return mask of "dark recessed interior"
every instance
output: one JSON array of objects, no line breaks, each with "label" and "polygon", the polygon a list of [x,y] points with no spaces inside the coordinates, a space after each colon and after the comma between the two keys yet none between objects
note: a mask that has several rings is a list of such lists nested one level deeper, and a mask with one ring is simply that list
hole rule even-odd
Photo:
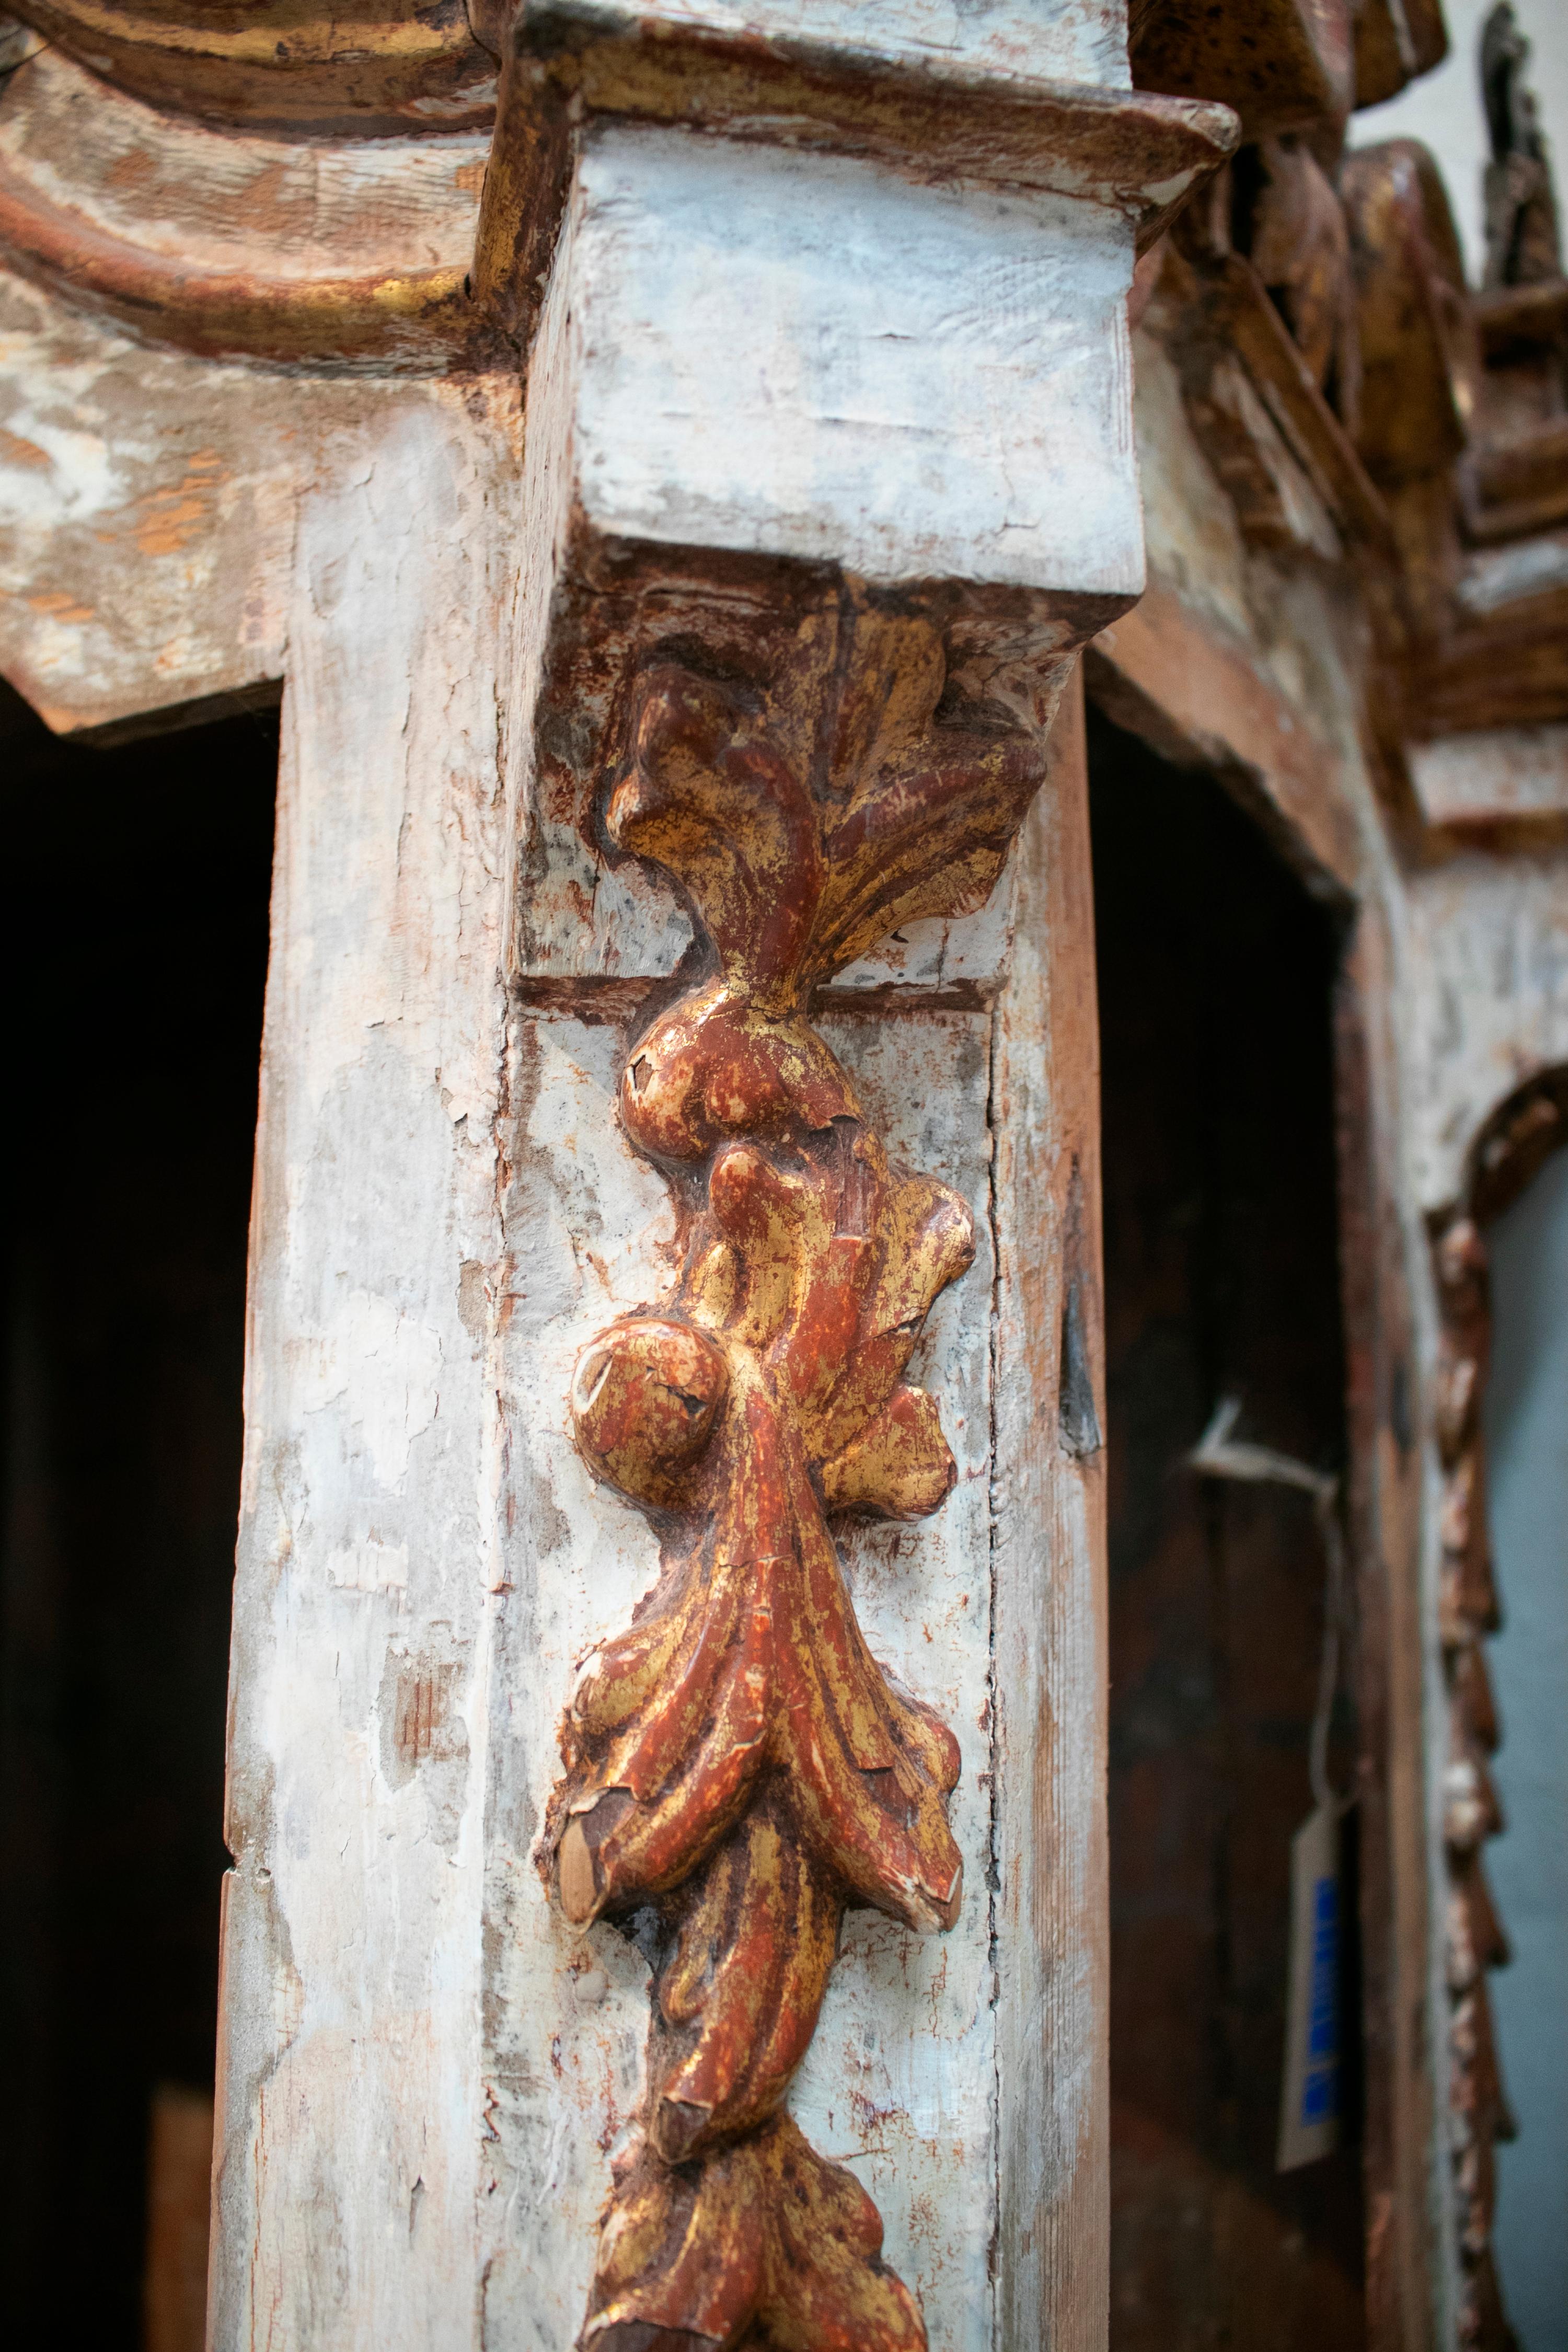
[{"label": "dark recessed interior", "polygon": [[[1184,1463],[1222,1396],[1242,1400],[1241,1434],[1322,1469],[1341,1466],[1344,1440],[1331,1051],[1335,925],[1216,782],[1165,765],[1138,740],[1091,715],[1089,753],[1102,1070],[1110,1501],[1112,2196],[1111,2342],[1115,2352],[1344,2352],[1363,2343],[1362,2197],[1353,2116],[1339,2153],[1286,2176],[1275,2170],[1287,1984],[1290,1837],[1312,1808],[1307,1765],[1323,1620],[1326,1568],[1310,1498],[1279,1487],[1201,1481]],[[1339,1787],[1352,1770],[1352,1727],[1342,1702],[1332,1758]]]},{"label": "dark recessed interior", "polygon": [[0,794],[5,811],[4,916],[11,1116],[0,1305],[4,1317],[3,1889],[6,2068],[5,2314],[10,2345],[129,2352],[141,2342],[150,2111],[159,2084],[210,2093],[214,2066],[226,1660],[239,1475],[246,1256],[265,967],[279,727],[270,712],[102,750],[56,740],[9,688],[0,688]]}]

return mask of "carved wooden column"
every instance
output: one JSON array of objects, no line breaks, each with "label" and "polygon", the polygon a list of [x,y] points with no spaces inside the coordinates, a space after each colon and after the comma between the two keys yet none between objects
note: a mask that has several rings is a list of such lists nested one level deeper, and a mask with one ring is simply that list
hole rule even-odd
[{"label": "carved wooden column", "polygon": [[[36,331],[179,442],[199,513],[154,634],[58,500],[26,550],[75,602],[16,622],[8,668],[59,723],[96,723],[284,677],[285,748],[254,1248],[247,1484],[237,1616],[213,2340],[218,2345],[561,2347],[1093,2346],[1105,2331],[1104,1656],[1093,964],[1077,649],[1142,587],[1125,303],[1134,257],[1235,134],[1226,109],[1132,92],[1119,5],[574,5],[346,11],[104,10],[70,0],[26,12],[54,42],[0,107],[0,226]],[[51,159],[109,75],[108,131],[68,185]],[[169,161],[163,213],[137,205],[145,153]],[[96,694],[95,628],[121,667]]]},{"label": "carved wooden column", "polygon": [[559,240],[542,284],[499,177],[486,196],[484,299],[533,342],[524,447],[542,532],[531,598],[538,679],[517,908],[503,1384],[514,1511],[492,1748],[496,2206],[488,2307],[552,2343],[888,2346],[1100,2341],[1105,2303],[1103,1724],[1094,1029],[1083,782],[1071,711],[1049,735],[1080,643],[1137,593],[1142,575],[1123,312],[1135,242],[1229,135],[1224,112],[1132,95],[1114,17],[1048,10],[953,19],[938,51],[917,11],[858,8],[753,11],[742,42],[721,10],[524,9],[502,83],[502,117],[568,164]]}]

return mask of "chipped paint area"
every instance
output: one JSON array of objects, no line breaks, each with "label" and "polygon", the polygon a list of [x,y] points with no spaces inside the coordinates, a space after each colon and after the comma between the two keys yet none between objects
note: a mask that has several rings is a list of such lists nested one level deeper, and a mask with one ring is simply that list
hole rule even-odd
[{"label": "chipped paint area", "polygon": [[395,1493],[404,1485],[413,1444],[434,1421],[438,1406],[442,1347],[438,1330],[401,1310],[393,1300],[356,1288],[342,1299],[330,1328],[292,1343],[299,1350],[298,1410],[310,1418],[342,1405],[349,1447],[367,1452],[373,1475],[379,1484]]},{"label": "chipped paint area", "polygon": [[[516,969],[520,977],[668,977],[692,942],[691,922],[670,884],[657,869],[627,860],[613,866],[591,845],[577,810],[554,806],[548,795],[535,794],[527,814],[528,838],[521,861],[531,876],[524,919],[516,928]],[[1012,924],[1012,861],[984,907],[969,916],[910,920],[835,976],[835,988],[991,986],[1005,967]]]},{"label": "chipped paint area", "polygon": [[1568,816],[1568,724],[1478,730],[1410,747],[1408,756],[1412,780],[1425,815],[1434,824],[1488,825],[1516,819]]},{"label": "chipped paint area", "polygon": [[[494,1152],[505,999],[500,965],[511,526],[470,534],[465,514],[508,515],[517,477],[517,396],[499,384],[480,398],[410,386],[373,400],[302,472],[286,585],[292,659],[285,713],[253,1246],[244,1496],[235,1616],[228,1833],[237,1859],[226,1898],[215,2340],[225,2345],[457,2346],[475,2326],[474,2221],[483,2124],[479,1906],[489,1683],[489,1572],[500,1494],[495,1398],[486,1372],[484,1273],[499,1257]],[[440,666],[444,683],[411,710],[407,681]]]},{"label": "chipped paint area", "polygon": [[485,2084],[489,2134],[481,2218],[486,2263],[485,2343],[511,2352],[555,2352],[574,2339],[588,2296],[598,2213],[608,2189],[608,2156],[624,2139],[641,2095],[648,1970],[642,1954],[613,1929],[581,1937],[548,1901],[531,1859],[547,1797],[560,1769],[555,1733],[562,1706],[592,1645],[623,1623],[658,1573],[658,1545],[647,1522],[592,1477],[568,1433],[567,1399],[576,1356],[609,1318],[660,1297],[673,1278],[676,1223],[668,1186],[628,1150],[613,1114],[624,1046],[616,1030],[566,1020],[521,1022],[510,1050],[516,1135],[507,1220],[509,1269],[502,1360],[510,1477],[505,1589],[500,1600],[487,1842]]},{"label": "chipped paint area", "polygon": [[292,560],[300,502],[339,461],[325,453],[374,428],[374,419],[438,406],[437,391],[276,374],[145,349],[78,314],[16,278],[0,271],[0,670],[58,730],[99,727],[217,695],[251,691],[280,677],[286,663]]},{"label": "chipped paint area", "polygon": [[1408,1038],[1412,1172],[1419,1205],[1428,1211],[1447,1205],[1460,1196],[1465,1153],[1488,1117],[1516,1087],[1548,1067],[1568,1061],[1568,852],[1555,846],[1529,860],[1469,851],[1408,880]]},{"label": "chipped paint area", "polygon": [[958,1485],[940,1512],[925,1522],[854,1529],[843,1547],[857,1611],[874,1654],[957,1734],[963,1762],[949,1816],[964,1864],[964,1896],[957,1925],[940,1937],[914,1937],[871,1911],[851,1914],[814,2041],[790,2103],[811,2143],[857,2173],[884,2217],[886,2257],[917,2294],[933,2347],[980,2346],[991,2339],[991,2255],[996,2212],[995,2027],[988,1865],[991,1848],[991,1313],[994,1257],[990,1208],[989,1018],[984,1014],[911,1013],[884,1018],[824,1017],[821,1033],[851,1074],[890,1155],[953,1186],[975,1217],[975,1264],[933,1307],[910,1372],[940,1400],[942,1427],[959,1466]]},{"label": "chipped paint area", "polygon": [[0,669],[58,730],[102,725],[141,711],[257,686],[282,671],[286,575],[300,426],[309,400],[279,381],[145,351],[86,321],[14,278],[0,277]]}]

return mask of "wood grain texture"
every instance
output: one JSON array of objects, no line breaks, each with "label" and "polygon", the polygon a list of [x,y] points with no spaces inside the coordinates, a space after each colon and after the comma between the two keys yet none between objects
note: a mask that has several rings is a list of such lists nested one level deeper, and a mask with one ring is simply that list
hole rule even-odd
[{"label": "wood grain texture", "polygon": [[1325,891],[1351,894],[1360,882],[1370,841],[1369,812],[1348,790],[1322,791],[1324,775],[1340,768],[1339,747],[1325,741],[1299,697],[1281,690],[1240,635],[1206,625],[1188,602],[1157,582],[1137,608],[1096,638],[1088,662],[1092,685],[1110,715],[1150,740],[1178,765],[1211,765],[1252,802],[1290,858]]},{"label": "wood grain texture", "polygon": [[1108,1884],[1105,1853],[1106,1632],[1097,1022],[1081,686],[1076,678],[1052,734],[1047,782],[1020,838],[1014,960],[997,1007],[992,1072],[996,1232],[994,1509],[997,2082],[1001,2191],[996,2247],[996,2344],[1090,2352],[1106,2342],[1105,2271],[1109,2228]]},{"label": "wood grain texture", "polygon": [[[659,0],[639,15],[665,34],[698,30],[759,47],[775,44],[861,58],[884,69],[911,64],[958,78],[984,73],[1005,80],[1058,79],[1126,88],[1128,81],[1124,0],[1066,0],[1066,5],[1043,7],[1035,0],[1005,0],[976,12],[957,0]],[[525,0],[521,12],[526,30],[530,18],[547,22],[555,37],[574,17],[590,17],[602,29],[607,10],[575,6],[571,0]]]},{"label": "wood grain texture", "polygon": [[1165,5],[1143,9],[1131,46],[1132,75],[1139,87],[1222,100],[1237,110],[1248,142],[1282,131],[1343,121],[1352,104],[1353,77],[1352,9],[1345,0],[1268,0],[1246,11],[1206,8],[1192,0],[1165,0]]},{"label": "wood grain texture", "polygon": [[302,141],[258,130],[233,131],[172,115],[104,85],[84,64],[46,49],[0,84],[0,247],[13,268],[136,335],[220,358],[251,355],[329,368],[445,373],[483,343],[485,323],[467,290],[489,140],[485,130],[449,131],[439,136]]},{"label": "wood grain texture", "polygon": [[58,732],[105,727],[156,711],[255,690],[281,677],[298,446],[294,437],[307,403],[300,388],[172,353],[152,354],[8,273],[0,278],[0,328],[7,361],[0,383],[0,668]]},{"label": "wood grain texture", "polygon": [[456,2345],[479,2338],[474,2242],[486,2114],[480,2065],[485,1730],[502,1467],[484,1274],[500,1249],[496,1127],[504,1034],[505,747],[520,425],[514,390],[498,383],[478,405],[454,390],[403,395],[336,440],[300,504],[289,596],[289,662],[250,1284],[246,1456],[234,1633],[219,2097],[211,2340],[219,2347]]},{"label": "wood grain texture", "polygon": [[[521,13],[510,75],[542,116],[561,111],[699,129],[737,141],[857,156],[934,185],[961,176],[971,183],[1093,198],[1135,223],[1141,249],[1155,239],[1197,183],[1233,150],[1238,125],[1229,108],[1208,100],[1128,90],[1118,10],[1059,8],[1035,16],[1026,45],[1005,8],[950,18],[945,8],[928,12],[916,37],[886,9],[819,7],[739,10],[710,5],[639,9],[547,0]],[[1100,35],[1098,58],[1072,37],[1087,29]]]},{"label": "wood grain texture", "polygon": [[494,100],[495,57],[476,39],[468,10],[432,6],[429,0],[260,0],[260,5],[205,5],[202,0],[23,0],[16,11],[59,48],[118,86],[158,105],[227,121],[320,129],[349,128],[370,136],[419,127],[482,128]]},{"label": "wood grain texture", "polygon": [[1438,1678],[1427,1591],[1426,1467],[1414,1410],[1426,1340],[1415,1279],[1424,1241],[1401,1171],[1404,1026],[1395,980],[1398,901],[1364,906],[1346,953],[1335,996],[1335,1080],[1349,1463],[1345,1485],[1355,1589],[1354,1693],[1358,1719],[1359,1892],[1363,1997],[1367,2334],[1377,2352],[1407,2352],[1444,2340],[1445,2209],[1432,2192],[1438,2125],[1442,1992],[1434,1961],[1433,1927],[1441,1864],[1432,1832],[1426,1725]]},{"label": "wood grain texture", "polygon": [[571,231],[575,496],[590,529],[602,535],[834,562],[871,581],[952,578],[1128,599],[1142,585],[1138,503],[1127,417],[1130,391],[1124,301],[1133,263],[1131,226],[1100,203],[1066,197],[914,187],[879,167],[605,123],[587,137]]}]

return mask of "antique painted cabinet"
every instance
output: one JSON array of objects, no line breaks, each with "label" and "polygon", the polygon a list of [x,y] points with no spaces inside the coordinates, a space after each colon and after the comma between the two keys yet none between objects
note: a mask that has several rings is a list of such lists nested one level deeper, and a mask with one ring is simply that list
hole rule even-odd
[{"label": "antique painted cabinet", "polygon": [[102,745],[279,707],[277,824],[247,1297],[244,1466],[233,1627],[208,2341],[220,2352],[387,2351],[1092,2347],[1107,2340],[1110,2217],[1105,1333],[1089,735],[1098,725],[1233,794],[1336,929],[1333,1082],[1362,1952],[1365,2335],[1381,2347],[1503,2342],[1487,2239],[1499,2093],[1486,2017],[1484,1635],[1494,1613],[1479,1496],[1485,1220],[1554,1139],[1568,1095],[1563,341],[1568,307],[1555,251],[1470,296],[1431,161],[1408,142],[1342,152],[1346,119],[1442,54],[1436,0],[1122,7],[1120,0],[659,0],[657,5],[35,0],[0,34],[0,669],[55,734]]}]

